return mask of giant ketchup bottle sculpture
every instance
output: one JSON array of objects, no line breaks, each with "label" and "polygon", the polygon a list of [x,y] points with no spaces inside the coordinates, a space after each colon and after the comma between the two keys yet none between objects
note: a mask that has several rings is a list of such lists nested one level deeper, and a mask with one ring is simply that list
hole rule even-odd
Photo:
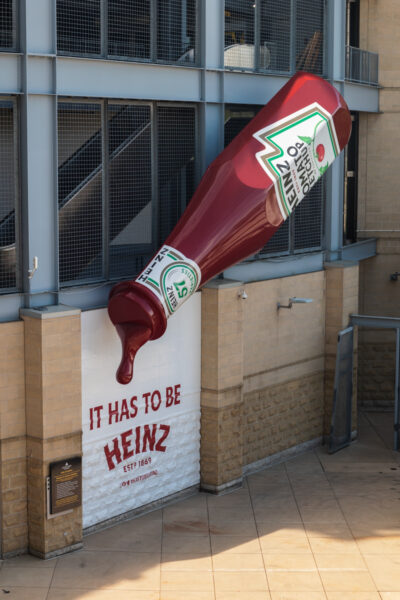
[{"label": "giant ketchup bottle sculpture", "polygon": [[158,339],[165,331],[168,317],[203,284],[225,269],[260,250],[334,160],[347,143],[351,132],[351,119],[346,103],[336,89],[327,82],[311,74],[298,72],[287,83],[212,163],[208,168],[183,216],[156,255],[136,280],[118,284],[111,290],[108,309],[110,318],[117,330],[122,342],[123,354],[117,373],[117,380],[126,385],[132,378],[134,357],[139,348],[148,341]]}]

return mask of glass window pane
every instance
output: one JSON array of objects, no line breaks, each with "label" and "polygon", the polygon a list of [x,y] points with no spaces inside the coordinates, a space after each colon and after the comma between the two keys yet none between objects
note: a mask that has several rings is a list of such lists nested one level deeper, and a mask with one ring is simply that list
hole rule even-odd
[{"label": "glass window pane", "polygon": [[196,62],[195,52],[196,48],[196,0],[159,0],[157,6],[157,58],[159,61],[192,63]]},{"label": "glass window pane", "polygon": [[101,50],[101,25],[100,0],[57,0],[57,51],[66,54],[100,54]]},{"label": "glass window pane", "polygon": [[59,163],[58,167],[59,237],[59,269],[61,282],[81,282],[101,278],[102,274],[102,227],[103,215],[102,192],[102,146],[101,105],[93,103],[76,103],[60,102],[58,106],[58,153]]},{"label": "glass window pane", "polygon": [[9,101],[0,101],[0,290],[10,289],[16,287],[16,271],[15,206],[16,200],[15,196],[16,164],[16,156],[14,122],[14,110],[13,103]]},{"label": "glass window pane", "polygon": [[158,107],[158,152],[159,170],[158,174],[159,182],[159,244],[162,244],[179,219],[194,192],[195,186],[195,152],[196,144],[195,109],[191,107],[163,107]]},{"label": "glass window pane", "polygon": [[225,0],[225,38],[224,61],[225,67],[251,69],[255,69],[254,56],[254,24],[255,4],[254,0]]},{"label": "glass window pane", "polygon": [[296,9],[296,70],[302,70],[318,74],[323,74],[324,28],[324,0],[297,0]]},{"label": "glass window pane", "polygon": [[291,0],[281,0],[277,3],[276,0],[261,0],[260,5],[260,41],[259,68],[262,70],[269,70],[283,72],[288,72],[290,69],[290,17]]},{"label": "glass window pane", "polygon": [[15,33],[14,22],[15,16],[13,15],[14,7],[14,0],[0,0],[0,49],[15,49]]},{"label": "glass window pane", "polygon": [[134,277],[151,257],[154,248],[153,241],[153,217],[151,151],[151,115],[149,106],[122,104],[116,104],[108,106],[109,166],[109,273],[111,278],[127,276]]},{"label": "glass window pane", "polygon": [[123,57],[130,57],[140,59],[150,59],[150,0],[108,0],[108,54]]}]

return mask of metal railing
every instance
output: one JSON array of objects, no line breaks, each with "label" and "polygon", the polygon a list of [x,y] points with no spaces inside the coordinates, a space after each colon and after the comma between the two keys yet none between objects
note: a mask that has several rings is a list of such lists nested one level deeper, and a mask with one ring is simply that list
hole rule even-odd
[{"label": "metal railing", "polygon": [[346,73],[345,78],[350,81],[371,85],[378,86],[378,73],[379,55],[365,50],[350,46],[346,46]]}]

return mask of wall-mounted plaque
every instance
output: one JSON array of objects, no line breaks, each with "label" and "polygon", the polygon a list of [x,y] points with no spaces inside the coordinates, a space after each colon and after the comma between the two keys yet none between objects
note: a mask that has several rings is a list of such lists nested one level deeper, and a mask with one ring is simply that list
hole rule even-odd
[{"label": "wall-mounted plaque", "polygon": [[81,457],[74,457],[50,464],[51,496],[51,514],[62,512],[80,506],[82,498],[81,471]]}]

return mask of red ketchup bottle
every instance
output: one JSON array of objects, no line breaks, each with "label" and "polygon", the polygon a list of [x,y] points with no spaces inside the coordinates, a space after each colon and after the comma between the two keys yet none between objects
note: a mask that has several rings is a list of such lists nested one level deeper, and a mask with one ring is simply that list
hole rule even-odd
[{"label": "red ketchup bottle", "polygon": [[136,280],[118,284],[111,290],[108,307],[109,315],[121,338],[123,350],[122,360],[117,372],[117,380],[124,385],[132,379],[134,357],[139,348],[149,340],[154,340],[162,336],[166,328],[167,320],[197,289],[222,271],[260,250],[282,224],[347,144],[351,131],[351,117],[345,102],[337,90],[326,81],[312,74],[299,72],[290,79],[272,99],[209,166],[184,214],[161,248]]}]

